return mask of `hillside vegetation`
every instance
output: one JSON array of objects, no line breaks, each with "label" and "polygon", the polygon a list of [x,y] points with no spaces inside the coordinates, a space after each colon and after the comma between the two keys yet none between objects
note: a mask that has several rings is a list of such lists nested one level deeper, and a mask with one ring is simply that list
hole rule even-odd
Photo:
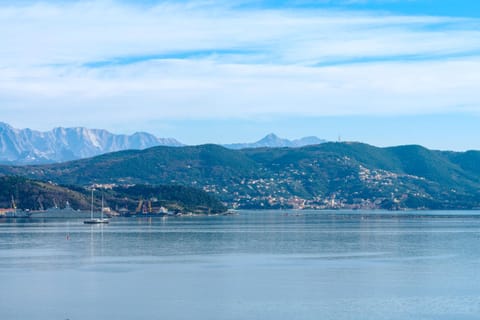
[{"label": "hillside vegetation", "polygon": [[231,150],[215,145],[207,145],[187,147],[156,147],[141,151],[127,151],[112,153],[88,159],[52,165],[21,167],[0,167],[0,173],[20,175],[39,180],[50,180],[60,184],[87,185],[92,183],[139,184],[174,184],[200,188],[214,194],[234,207],[249,208],[278,208],[299,207],[322,208],[376,208],[399,209],[405,208],[466,209],[480,206],[480,151],[456,152],[433,151],[417,145],[381,148],[359,143],[326,143],[318,145],[295,148],[266,148]]},{"label": "hillside vegetation", "polygon": [[[127,209],[133,213],[141,201],[157,207],[161,206],[175,212],[220,213],[226,211],[226,207],[213,196],[203,191],[191,187],[168,185],[136,185],[130,186],[116,187],[112,189],[99,189],[95,192],[94,203],[95,211],[101,207],[101,194],[104,198],[105,205],[115,209]],[[53,207],[64,208],[68,203],[73,209],[91,210],[91,191],[81,186],[62,186],[51,183],[47,183],[14,176],[0,177],[0,207],[7,208],[12,207],[12,198],[19,209],[41,210]]]}]

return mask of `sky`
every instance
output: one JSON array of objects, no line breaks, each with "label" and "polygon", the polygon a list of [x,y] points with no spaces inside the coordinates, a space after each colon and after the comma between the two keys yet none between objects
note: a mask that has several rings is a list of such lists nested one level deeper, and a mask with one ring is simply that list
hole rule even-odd
[{"label": "sky", "polygon": [[160,137],[173,137],[187,144],[248,142],[255,141],[272,132],[287,139],[313,135],[328,140],[359,141],[379,146],[420,144],[433,149],[452,150],[480,149],[480,0],[364,0],[220,1],[214,0],[152,1],[107,0],[95,1],[66,1],[0,0],[0,120],[18,128],[29,128],[45,131],[59,126],[68,127],[81,126],[106,129],[114,133],[150,132]]}]

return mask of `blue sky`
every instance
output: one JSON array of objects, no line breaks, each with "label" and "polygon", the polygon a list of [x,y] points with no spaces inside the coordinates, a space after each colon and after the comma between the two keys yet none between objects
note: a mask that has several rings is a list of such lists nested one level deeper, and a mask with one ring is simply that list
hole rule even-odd
[{"label": "blue sky", "polygon": [[151,132],[162,137],[174,137],[187,144],[240,142],[257,140],[271,131],[288,138],[313,135],[332,140],[338,139],[361,141],[381,146],[416,143],[432,148],[458,150],[479,149],[480,91],[480,1],[420,0],[215,1],[128,1],[124,0],[86,1],[0,1],[0,120],[16,127],[47,130],[57,126],[86,126],[92,128],[104,128],[116,133]]}]

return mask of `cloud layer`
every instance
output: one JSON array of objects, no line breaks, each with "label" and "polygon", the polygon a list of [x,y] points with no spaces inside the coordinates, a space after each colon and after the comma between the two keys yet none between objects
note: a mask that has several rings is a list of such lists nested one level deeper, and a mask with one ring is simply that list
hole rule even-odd
[{"label": "cloud layer", "polygon": [[0,109],[5,121],[18,122],[19,113],[31,115],[31,119],[23,119],[25,126],[40,120],[47,124],[77,122],[101,125],[99,118],[120,124],[133,120],[171,119],[238,118],[276,115],[322,116],[327,115],[393,115],[480,111],[480,95],[477,87],[480,80],[480,21],[447,17],[411,16],[335,10],[276,8],[265,9],[222,5],[214,1],[198,2],[162,2],[151,5],[136,5],[123,2],[102,1],[98,2],[79,2],[39,3],[0,7]]}]

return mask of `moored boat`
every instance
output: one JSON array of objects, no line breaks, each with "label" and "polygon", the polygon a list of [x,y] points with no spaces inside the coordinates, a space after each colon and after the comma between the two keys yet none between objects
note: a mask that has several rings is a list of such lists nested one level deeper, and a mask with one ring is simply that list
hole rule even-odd
[{"label": "moored boat", "polygon": [[93,219],[84,220],[84,224],[108,224],[109,222],[109,220],[105,218],[91,218]]},{"label": "moored boat", "polygon": [[67,201],[65,208],[53,207],[45,210],[31,211],[31,218],[39,218],[46,219],[50,218],[67,219],[84,219],[90,217],[90,211],[74,210]]},{"label": "moored boat", "polygon": [[109,222],[109,220],[105,218],[103,218],[104,204],[103,194],[102,197],[101,218],[94,218],[93,215],[93,193],[94,189],[92,187],[91,206],[91,214],[90,219],[84,220],[84,224],[108,224]]}]

